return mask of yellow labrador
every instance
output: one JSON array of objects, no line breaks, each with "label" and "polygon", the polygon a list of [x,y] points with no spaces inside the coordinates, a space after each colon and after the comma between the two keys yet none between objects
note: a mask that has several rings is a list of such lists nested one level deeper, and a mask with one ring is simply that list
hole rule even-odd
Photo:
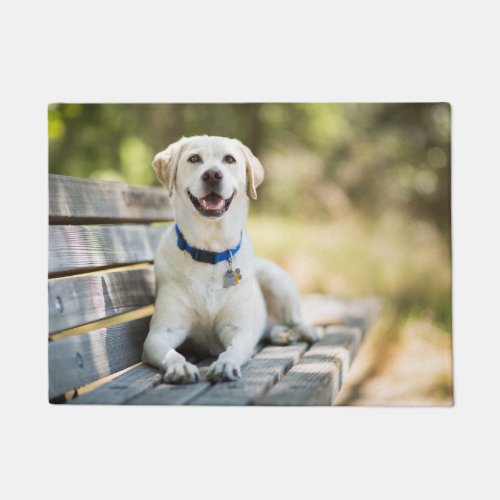
[{"label": "yellow labrador", "polygon": [[[302,322],[299,294],[292,280],[282,269],[272,262],[254,257],[251,242],[243,230],[247,218],[249,198],[257,199],[256,190],[263,180],[264,173],[262,165],[249,149],[236,139],[206,136],[183,138],[155,156],[153,166],[160,181],[164,185],[173,201],[176,223],[166,231],[155,257],[155,270],[157,285],[157,294],[155,310],[144,346],[142,360],[165,371],[164,380],[169,383],[192,383],[199,379],[198,369],[175,350],[186,341],[206,355],[219,356],[209,369],[208,379],[214,382],[238,379],[241,375],[240,367],[250,359],[259,340],[266,334],[274,344],[288,344],[300,338],[310,342],[317,340],[315,329]],[[274,321],[274,326],[269,328],[268,318]]]}]

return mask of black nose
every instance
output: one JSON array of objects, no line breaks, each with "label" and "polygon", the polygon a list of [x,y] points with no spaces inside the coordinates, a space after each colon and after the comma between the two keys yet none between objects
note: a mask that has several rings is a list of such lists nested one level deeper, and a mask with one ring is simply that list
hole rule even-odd
[{"label": "black nose", "polygon": [[212,186],[219,184],[222,179],[223,179],[223,175],[221,171],[217,168],[210,168],[203,173],[202,178],[203,181]]}]

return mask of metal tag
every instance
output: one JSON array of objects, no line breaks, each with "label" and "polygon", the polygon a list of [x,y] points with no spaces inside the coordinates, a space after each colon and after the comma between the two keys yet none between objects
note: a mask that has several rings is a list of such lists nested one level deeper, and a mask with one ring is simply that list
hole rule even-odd
[{"label": "metal tag", "polygon": [[233,271],[232,270],[228,270],[224,275],[223,280],[223,288],[226,288],[237,285],[237,280],[235,275]]},{"label": "metal tag", "polygon": [[238,284],[242,278],[239,267],[233,271],[232,262],[232,255],[230,251],[230,256],[228,259],[229,268],[225,274],[223,278],[223,288],[226,288],[234,286]]}]

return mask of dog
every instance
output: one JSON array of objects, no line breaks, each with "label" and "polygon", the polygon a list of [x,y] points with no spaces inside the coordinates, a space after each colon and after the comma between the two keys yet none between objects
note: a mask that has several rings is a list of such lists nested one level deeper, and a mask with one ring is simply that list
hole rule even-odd
[{"label": "dog", "polygon": [[266,335],[272,344],[287,345],[300,339],[312,343],[318,339],[315,329],[303,321],[300,310],[300,295],[290,276],[276,264],[268,260],[254,257],[251,241],[243,230],[247,218],[249,198],[257,199],[257,188],[263,181],[265,171],[256,156],[238,140],[213,136],[182,137],[155,156],[152,164],[158,178],[170,195],[175,211],[175,224],[168,228],[155,255],[154,263],[157,291],[155,308],[143,349],[143,361],[164,371],[164,382],[180,384],[198,382],[199,369],[176,350],[183,343],[189,344],[205,356],[217,356],[206,374],[210,382],[232,381],[241,377],[241,368],[254,354],[257,345]]}]

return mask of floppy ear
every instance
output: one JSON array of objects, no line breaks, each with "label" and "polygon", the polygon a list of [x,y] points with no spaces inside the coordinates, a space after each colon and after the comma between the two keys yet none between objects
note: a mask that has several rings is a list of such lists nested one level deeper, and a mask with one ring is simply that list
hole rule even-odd
[{"label": "floppy ear", "polygon": [[264,178],[264,170],[262,165],[256,156],[254,156],[250,149],[238,140],[236,141],[242,152],[245,158],[246,168],[246,173],[247,185],[248,193],[253,200],[257,199],[257,194],[256,189],[262,182]]},{"label": "floppy ear", "polygon": [[167,190],[170,197],[172,197],[178,162],[184,146],[188,140],[183,136],[179,141],[170,145],[164,151],[157,153],[153,161],[152,165],[160,182],[162,183]]}]

